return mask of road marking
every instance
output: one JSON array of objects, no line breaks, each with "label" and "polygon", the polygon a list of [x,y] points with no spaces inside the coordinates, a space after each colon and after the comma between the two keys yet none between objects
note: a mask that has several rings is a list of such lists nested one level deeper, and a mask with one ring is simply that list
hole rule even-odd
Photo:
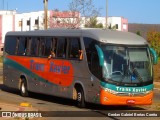
[{"label": "road marking", "polygon": [[31,107],[33,106],[29,103],[27,102],[24,102],[20,103],[20,106],[23,107]]}]

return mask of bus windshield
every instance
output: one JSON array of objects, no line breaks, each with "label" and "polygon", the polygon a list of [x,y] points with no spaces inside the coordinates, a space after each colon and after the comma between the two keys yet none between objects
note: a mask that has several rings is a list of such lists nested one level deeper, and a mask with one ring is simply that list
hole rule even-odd
[{"label": "bus windshield", "polygon": [[131,47],[117,46],[111,45],[109,46],[105,45],[101,45],[102,50],[104,55],[104,59],[103,76],[104,79],[109,82],[113,82],[125,85],[133,86],[137,86],[141,84],[150,83],[152,82],[152,66],[148,47]]}]

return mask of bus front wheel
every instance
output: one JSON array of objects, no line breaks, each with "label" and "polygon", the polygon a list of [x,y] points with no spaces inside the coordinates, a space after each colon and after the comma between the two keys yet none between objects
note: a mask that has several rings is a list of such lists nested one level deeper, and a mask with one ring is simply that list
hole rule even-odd
[{"label": "bus front wheel", "polygon": [[25,78],[22,78],[21,85],[20,86],[20,90],[21,96],[26,97],[28,96],[27,83]]},{"label": "bus front wheel", "polygon": [[80,108],[84,108],[85,106],[85,102],[84,93],[82,88],[78,88],[77,91],[77,99],[78,107]]}]

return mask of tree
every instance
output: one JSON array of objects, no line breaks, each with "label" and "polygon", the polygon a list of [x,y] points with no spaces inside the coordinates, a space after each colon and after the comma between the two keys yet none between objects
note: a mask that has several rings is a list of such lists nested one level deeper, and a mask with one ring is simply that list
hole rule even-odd
[{"label": "tree", "polygon": [[[55,11],[55,9],[51,14],[49,20],[49,24],[50,28],[61,27],[72,28],[76,28],[80,27],[81,24],[91,24],[90,18],[97,17],[99,14],[100,9],[95,8],[95,6],[93,4],[93,0],[72,0],[70,4],[69,2],[69,10],[64,12]],[[86,19],[83,19],[79,16],[82,16]],[[103,26],[101,25],[103,24],[99,24],[99,27]]]},{"label": "tree", "polygon": [[142,36],[140,31],[137,31],[136,34],[140,36]]},{"label": "tree", "polygon": [[93,17],[89,18],[88,24],[85,24],[85,27],[90,28],[103,28],[103,24],[102,23],[98,23],[97,18],[96,17]]},{"label": "tree", "polygon": [[160,57],[160,32],[154,31],[150,31],[147,33],[147,37],[149,44],[150,42],[151,47],[153,47],[156,51],[159,57]]},{"label": "tree", "polygon": [[99,11],[100,9],[95,8],[95,6],[93,4],[93,0],[72,0],[72,1],[69,5],[69,9],[72,11],[77,11],[81,13],[81,16],[89,18],[92,17],[98,16],[99,15]]},{"label": "tree", "polygon": [[116,25],[112,26],[111,23],[108,27],[108,29],[112,30],[116,30],[117,26],[116,28]]},{"label": "tree", "polygon": [[95,7],[93,4],[93,0],[72,0],[72,1],[69,5],[69,9],[72,11],[78,11],[81,15],[81,16],[84,18],[80,19],[79,24],[84,24],[86,27],[86,25],[88,26],[90,25],[95,23],[92,23],[96,21],[92,20],[100,14],[99,11],[101,10],[96,8]]}]

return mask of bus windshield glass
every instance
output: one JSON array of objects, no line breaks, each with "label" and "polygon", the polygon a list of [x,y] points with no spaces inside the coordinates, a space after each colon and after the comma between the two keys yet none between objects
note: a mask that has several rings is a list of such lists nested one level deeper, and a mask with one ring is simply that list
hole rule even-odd
[{"label": "bus windshield glass", "polygon": [[149,51],[148,47],[130,47],[111,45],[109,46],[105,45],[101,45],[102,50],[104,55],[103,77],[106,80],[110,82],[113,82],[126,85],[136,85],[136,86],[140,84],[148,83],[152,82],[152,69]]}]

